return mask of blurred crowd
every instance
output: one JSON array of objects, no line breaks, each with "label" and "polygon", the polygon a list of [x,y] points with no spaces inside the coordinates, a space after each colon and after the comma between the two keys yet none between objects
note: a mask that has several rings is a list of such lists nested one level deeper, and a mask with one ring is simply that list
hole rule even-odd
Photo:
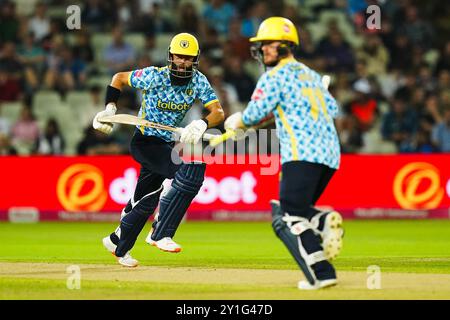
[{"label": "blurred crowd", "polygon": [[[26,1],[0,0],[0,155],[22,154],[15,146],[25,142],[29,147],[27,154],[67,154],[63,122],[52,116],[42,126],[34,115],[39,107],[34,98],[39,91],[55,91],[64,100],[68,93],[76,91],[84,92],[92,99],[78,116],[83,134],[76,145],[75,154],[127,154],[131,127],[120,127],[111,137],[92,130],[90,123],[94,114],[103,109],[103,91],[109,81],[93,84],[95,79],[107,79],[117,72],[137,69],[151,65],[161,66],[166,64],[166,52],[158,49],[160,39],[166,39],[165,51],[174,33],[189,32],[197,36],[201,46],[200,70],[206,74],[217,94],[227,116],[244,108],[263,69],[250,56],[248,37],[254,36],[261,21],[273,15],[288,17],[298,28],[301,42],[295,56],[302,62],[323,74],[332,76],[330,90],[337,99],[341,110],[336,122],[344,153],[417,153],[450,152],[450,6],[444,1],[296,0],[273,1],[261,0],[118,0],[104,1],[98,0],[74,1],[70,0]],[[137,113],[141,98],[135,90],[124,91],[118,106],[129,113]],[[69,30],[66,24],[67,6],[78,4],[81,10],[81,30]],[[13,121],[2,114],[2,104],[21,101],[19,117]],[[370,29],[366,25],[372,14],[365,10],[372,4],[381,8],[380,28]],[[93,38],[96,34],[109,34],[110,40],[99,53]],[[144,41],[139,49],[126,40],[129,34],[138,34]],[[202,109],[197,107],[188,117],[199,117]]]}]

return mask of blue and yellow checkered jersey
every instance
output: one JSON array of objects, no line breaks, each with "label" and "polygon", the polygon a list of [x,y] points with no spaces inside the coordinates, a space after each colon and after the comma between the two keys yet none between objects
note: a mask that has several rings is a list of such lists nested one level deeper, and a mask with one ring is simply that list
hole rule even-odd
[{"label": "blue and yellow checkered jersey", "polygon": [[[195,71],[191,80],[187,85],[181,86],[172,86],[171,83],[168,67],[162,67],[160,68],[151,66],[146,68],[132,71],[129,76],[128,83],[131,87],[137,88],[142,90],[142,102],[138,116],[149,121],[173,127],[177,127],[193,104],[197,98],[202,102],[205,107],[213,103],[218,101],[217,97],[206,77],[198,70]],[[162,130],[138,126],[137,127],[144,135],[151,136],[156,136],[166,141],[173,141],[173,136],[171,132]]]},{"label": "blue and yellow checkered jersey", "polygon": [[280,141],[281,162],[283,163],[296,160],[322,164],[335,169],[339,168],[340,160],[340,149],[338,137],[333,120],[338,113],[338,106],[336,101],[328,91],[322,85],[320,75],[305,65],[292,58],[281,60],[276,67],[264,73],[259,80],[251,99],[243,114],[243,123],[247,126],[255,125],[272,113],[275,117],[278,137]]}]

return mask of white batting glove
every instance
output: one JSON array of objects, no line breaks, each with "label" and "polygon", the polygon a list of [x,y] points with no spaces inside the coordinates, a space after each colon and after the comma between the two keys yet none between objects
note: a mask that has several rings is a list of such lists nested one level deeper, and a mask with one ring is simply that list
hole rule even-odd
[{"label": "white batting glove", "polygon": [[204,133],[207,129],[207,125],[205,121],[201,120],[194,120],[182,130],[180,140],[180,142],[185,143],[195,144],[198,143]]},{"label": "white batting glove", "polygon": [[321,80],[322,84],[324,87],[324,88],[328,90],[328,89],[331,79],[329,75],[326,75],[322,76]]},{"label": "white batting glove", "polygon": [[233,130],[237,130],[235,129],[241,128],[242,120],[242,112],[238,112],[233,114],[226,119],[224,123],[224,127],[226,131]]},{"label": "white batting glove", "polygon": [[106,134],[110,134],[112,132],[113,128],[113,124],[111,123],[103,123],[98,121],[98,119],[104,116],[110,116],[115,115],[117,109],[114,103],[108,103],[105,110],[97,113],[93,120],[93,128],[102,132]]}]

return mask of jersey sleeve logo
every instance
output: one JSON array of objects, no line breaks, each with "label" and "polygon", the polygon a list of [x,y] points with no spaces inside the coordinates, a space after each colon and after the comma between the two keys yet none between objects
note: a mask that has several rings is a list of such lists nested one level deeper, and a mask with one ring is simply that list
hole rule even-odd
[{"label": "jersey sleeve logo", "polygon": [[257,101],[262,99],[265,98],[265,94],[263,90],[261,88],[257,88],[253,93],[253,94],[251,98],[251,100]]},{"label": "jersey sleeve logo", "polygon": [[143,73],[143,69],[139,69],[141,70],[137,70],[134,75],[135,75],[136,78],[140,78],[141,77]]}]

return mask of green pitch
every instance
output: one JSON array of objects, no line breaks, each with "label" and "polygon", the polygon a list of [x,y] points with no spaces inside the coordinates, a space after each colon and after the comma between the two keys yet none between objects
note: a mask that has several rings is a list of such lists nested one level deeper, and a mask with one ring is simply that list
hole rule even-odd
[{"label": "green pitch", "polygon": [[[129,269],[119,266],[112,255],[103,248],[100,240],[115,228],[116,224],[104,223],[56,223],[20,224],[0,223],[0,299],[151,299],[251,299],[356,298],[374,299],[419,298],[450,299],[450,221],[444,220],[418,221],[345,221],[344,249],[334,264],[342,281],[339,286],[319,292],[301,292],[296,289],[296,283],[302,276],[286,249],[273,233],[270,222],[187,222],[182,224],[175,238],[184,248],[180,254],[165,253],[144,243],[149,228],[149,224],[138,239],[132,253],[140,263],[139,268]],[[373,264],[381,268],[382,290],[368,290],[366,286],[367,268]],[[67,276],[66,267],[72,265],[81,266],[81,290],[69,290],[66,285]],[[427,282],[436,286],[427,291]],[[411,282],[417,285],[410,288]]]}]

